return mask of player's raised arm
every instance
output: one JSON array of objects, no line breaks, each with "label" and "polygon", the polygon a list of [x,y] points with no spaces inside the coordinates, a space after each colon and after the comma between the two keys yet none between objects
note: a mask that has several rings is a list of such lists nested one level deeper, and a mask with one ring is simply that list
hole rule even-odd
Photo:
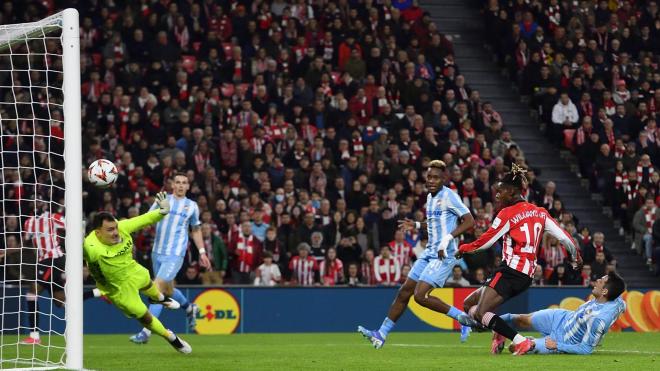
[{"label": "player's raised arm", "polygon": [[510,231],[510,221],[503,216],[502,210],[494,220],[490,228],[476,240],[471,243],[461,245],[455,255],[459,256],[465,253],[470,253],[489,248],[506,233]]},{"label": "player's raised arm", "polygon": [[136,231],[156,223],[164,218],[170,211],[170,205],[165,192],[161,192],[156,195],[156,203],[159,207],[155,210],[153,210],[136,217],[120,221],[119,224],[120,229],[127,231],[129,233]]},{"label": "player's raised arm", "polygon": [[578,254],[577,246],[575,242],[571,236],[557,224],[555,220],[548,214],[546,218],[545,223],[544,230],[550,234],[554,237],[563,245],[570,254],[573,261],[578,260],[579,252]]}]

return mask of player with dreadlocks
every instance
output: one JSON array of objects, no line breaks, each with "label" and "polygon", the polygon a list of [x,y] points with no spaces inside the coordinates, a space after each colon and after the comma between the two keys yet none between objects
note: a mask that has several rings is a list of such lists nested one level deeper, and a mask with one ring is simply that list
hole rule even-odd
[{"label": "player with dreadlocks", "polygon": [[491,352],[495,354],[501,353],[506,338],[513,341],[514,355],[522,355],[533,349],[534,343],[518,333],[494,312],[499,305],[523,292],[530,286],[537,262],[536,253],[545,231],[559,240],[571,255],[574,268],[581,259],[576,248],[576,244],[569,234],[561,228],[545,209],[526,202],[521,193],[526,186],[525,169],[514,164],[512,168],[496,186],[496,199],[500,204],[501,209],[488,230],[474,242],[461,245],[456,255],[460,257],[463,253],[472,253],[486,249],[502,238],[502,264],[493,273],[483,286],[465,299],[464,310],[474,319],[494,332]]}]

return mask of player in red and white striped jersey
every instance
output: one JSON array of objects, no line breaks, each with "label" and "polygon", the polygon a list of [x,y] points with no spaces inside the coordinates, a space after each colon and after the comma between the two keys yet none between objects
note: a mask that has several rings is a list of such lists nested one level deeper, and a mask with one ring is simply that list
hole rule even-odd
[{"label": "player in red and white striped jersey", "polygon": [[569,234],[558,225],[546,210],[525,201],[521,194],[527,183],[525,176],[526,170],[514,164],[510,173],[507,173],[497,187],[496,199],[503,207],[488,230],[474,242],[460,246],[457,255],[474,252],[488,248],[501,238],[503,239],[502,256],[502,264],[487,281],[485,285],[465,299],[464,308],[473,318],[495,332],[491,352],[500,353],[506,337],[513,340],[515,348],[514,355],[524,354],[532,349],[533,343],[518,333],[494,313],[495,308],[507,300],[526,290],[531,284],[537,263],[536,254],[544,232],[548,232],[564,245],[576,263],[580,259],[575,243]]},{"label": "player in red and white striped jersey", "polygon": [[[64,216],[60,213],[52,213],[48,211],[44,211],[39,214],[29,217],[24,224],[25,239],[32,242],[31,248],[36,249],[38,261],[35,281],[30,280],[30,284],[25,296],[26,297],[30,330],[29,336],[21,341],[25,344],[40,344],[38,305],[37,301],[39,293],[45,289],[49,291],[56,306],[61,307],[65,304],[65,260],[64,253],[59,240],[64,238],[65,223]],[[83,294],[85,299],[100,295],[98,289],[88,290]],[[43,201],[37,200],[38,207],[37,212],[47,207]]]},{"label": "player in red and white striped jersey", "polygon": [[65,230],[65,224],[64,217],[59,213],[52,213],[46,211],[38,215],[32,216],[26,220],[24,227],[26,238],[32,238],[33,246],[37,248],[38,260],[41,261],[47,259],[56,259],[65,255],[61,248],[58,237],[59,230]]},{"label": "player in red and white striped jersey", "polygon": [[380,255],[374,259],[374,272],[377,283],[382,285],[391,286],[398,284],[401,272],[401,267],[398,260],[391,256],[391,251],[389,246],[384,246],[381,250],[381,255]]},{"label": "player in red and white striped jersey", "polygon": [[292,273],[292,281],[302,286],[311,286],[318,282],[318,277],[319,271],[318,264],[315,258],[309,255],[311,248],[307,243],[302,243],[298,245],[298,256],[294,256],[290,261],[289,268]]}]

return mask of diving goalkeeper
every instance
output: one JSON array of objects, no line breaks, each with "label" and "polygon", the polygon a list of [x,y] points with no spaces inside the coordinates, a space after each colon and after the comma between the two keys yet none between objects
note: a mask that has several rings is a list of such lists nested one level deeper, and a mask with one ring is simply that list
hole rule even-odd
[{"label": "diving goalkeeper", "polygon": [[170,207],[166,193],[162,192],[156,195],[157,209],[127,220],[117,221],[111,213],[101,212],[93,218],[93,229],[84,240],[84,257],[88,264],[90,273],[96,282],[97,286],[108,299],[129,318],[135,318],[143,325],[154,333],[164,338],[178,351],[182,353],[191,353],[192,349],[188,343],[181,339],[171,331],[166,329],[157,317],[152,316],[148,309],[141,299],[139,293],[141,292],[149,298],[150,302],[164,305],[168,309],[179,309],[179,303],[172,299],[163,295],[151,280],[148,270],[137,263],[133,258],[133,240],[130,233],[156,223],[169,213]]}]

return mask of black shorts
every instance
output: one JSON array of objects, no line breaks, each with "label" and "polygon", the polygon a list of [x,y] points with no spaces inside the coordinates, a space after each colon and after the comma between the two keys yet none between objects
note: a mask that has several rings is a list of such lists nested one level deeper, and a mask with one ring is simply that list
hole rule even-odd
[{"label": "black shorts", "polygon": [[505,265],[500,265],[486,281],[485,285],[494,289],[505,301],[518,295],[528,289],[532,282],[532,278]]},{"label": "black shorts", "polygon": [[57,291],[64,291],[65,279],[65,256],[53,259],[44,259],[37,264],[37,284],[51,293]]}]

